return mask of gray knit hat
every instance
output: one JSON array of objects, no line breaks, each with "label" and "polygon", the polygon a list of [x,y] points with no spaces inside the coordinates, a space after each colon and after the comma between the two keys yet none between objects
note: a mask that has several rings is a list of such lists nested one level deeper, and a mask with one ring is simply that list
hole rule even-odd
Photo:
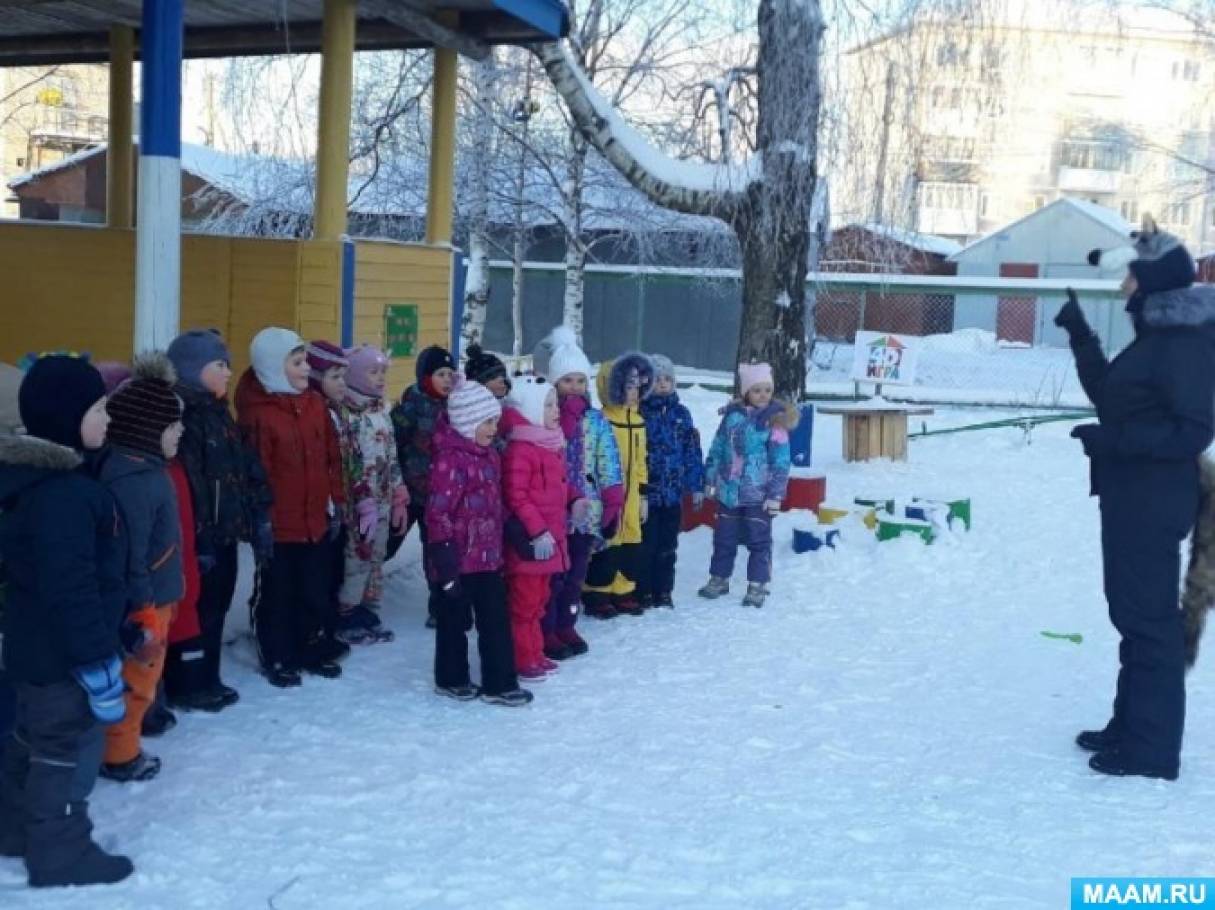
[{"label": "gray knit hat", "polygon": [[193,387],[202,388],[201,373],[206,366],[216,361],[231,363],[230,353],[217,329],[187,331],[172,341],[166,352],[175,369],[179,381]]},{"label": "gray knit hat", "polygon": [[668,378],[674,383],[676,379],[676,374],[675,367],[672,360],[667,356],[659,354],[649,355],[654,371],[654,379],[664,378]]}]

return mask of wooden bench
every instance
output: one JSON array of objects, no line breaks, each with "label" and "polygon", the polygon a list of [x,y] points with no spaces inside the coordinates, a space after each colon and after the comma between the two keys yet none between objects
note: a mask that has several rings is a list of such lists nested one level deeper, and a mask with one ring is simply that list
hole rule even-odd
[{"label": "wooden bench", "polygon": [[859,462],[882,458],[905,462],[907,455],[907,419],[909,415],[928,415],[935,412],[932,408],[903,405],[877,399],[853,404],[816,407],[817,413],[827,415],[839,415],[843,417],[843,456],[846,462]]}]

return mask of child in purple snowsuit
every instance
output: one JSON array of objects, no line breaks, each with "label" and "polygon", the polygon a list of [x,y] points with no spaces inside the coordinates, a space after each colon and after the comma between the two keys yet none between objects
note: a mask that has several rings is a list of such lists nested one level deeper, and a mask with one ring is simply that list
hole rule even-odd
[{"label": "child in purple snowsuit", "polygon": [[742,605],[762,607],[771,577],[772,549],[771,524],[786,494],[791,463],[788,430],[797,423],[795,410],[773,398],[774,388],[771,367],[766,364],[745,364],[739,367],[741,400],[728,405],[709,452],[705,468],[707,496],[715,498],[718,503],[709,582],[697,593],[710,600],[727,594],[739,544],[745,544],[749,551],[747,592]]}]

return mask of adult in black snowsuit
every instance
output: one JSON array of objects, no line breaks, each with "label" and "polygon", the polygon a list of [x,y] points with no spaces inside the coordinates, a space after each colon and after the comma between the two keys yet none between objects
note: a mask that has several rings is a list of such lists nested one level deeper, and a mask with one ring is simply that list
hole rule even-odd
[{"label": "adult in black snowsuit", "polygon": [[[1071,434],[1081,441],[1091,462],[1092,491],[1100,503],[1105,590],[1111,620],[1120,634],[1120,665],[1112,718],[1103,730],[1080,733],[1077,744],[1096,753],[1090,760],[1092,770],[1111,775],[1139,775],[1174,780],[1178,775],[1185,711],[1185,654],[1182,612],[1179,607],[1180,547],[1196,521],[1200,496],[1199,459],[1215,435],[1215,286],[1195,285],[1194,261],[1181,243],[1149,222],[1134,237],[1134,253],[1123,288],[1136,339],[1111,361],[1107,361],[1072,292],[1055,322],[1067,331],[1081,383],[1097,410],[1098,422],[1076,427]],[[1095,250],[1089,261],[1109,261]]]}]

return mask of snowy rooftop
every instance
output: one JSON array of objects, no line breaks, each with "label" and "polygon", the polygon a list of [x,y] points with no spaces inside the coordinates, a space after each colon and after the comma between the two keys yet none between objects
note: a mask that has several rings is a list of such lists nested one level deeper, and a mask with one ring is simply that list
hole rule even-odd
[{"label": "snowy rooftop", "polygon": [[[194,144],[182,143],[181,169],[252,208],[299,214],[311,212],[313,196],[313,163],[305,160],[229,152]],[[584,186],[585,230],[636,230],[642,226],[658,231],[726,232],[727,228],[718,219],[678,214],[658,207],[633,188],[606,162],[594,154],[588,159]],[[383,161],[374,176],[352,168],[348,188],[351,212],[368,216],[425,216],[429,163],[423,158],[394,158]],[[562,210],[562,200],[550,174],[538,165],[531,166],[525,178],[525,220],[531,228],[555,223]],[[106,151],[104,142],[10,181],[13,190],[80,164]],[[513,176],[495,170],[491,184],[491,221],[502,224],[512,223],[514,215],[510,188],[503,185]],[[457,176],[457,196],[463,201],[471,190],[467,162],[462,159]]]},{"label": "snowy rooftop", "polygon": [[884,237],[908,247],[927,253],[948,257],[962,250],[961,244],[943,237],[921,233],[875,222],[866,222],[853,225],[873,234]]},{"label": "snowy rooftop", "polygon": [[1087,200],[1068,197],[1061,197],[1043,207],[993,231],[961,248],[949,257],[956,260],[998,237],[1043,217],[1060,207],[1072,208],[1109,231],[1119,239],[1127,240],[1133,228],[1118,212]]}]

